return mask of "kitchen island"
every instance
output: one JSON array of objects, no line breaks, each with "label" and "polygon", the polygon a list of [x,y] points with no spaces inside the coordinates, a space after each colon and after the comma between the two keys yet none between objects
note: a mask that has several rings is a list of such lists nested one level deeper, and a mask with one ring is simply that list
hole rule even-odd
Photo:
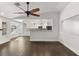
[{"label": "kitchen island", "polygon": [[55,37],[56,39],[56,37],[53,36],[53,31],[52,30],[42,29],[30,29],[30,41],[56,41]]}]

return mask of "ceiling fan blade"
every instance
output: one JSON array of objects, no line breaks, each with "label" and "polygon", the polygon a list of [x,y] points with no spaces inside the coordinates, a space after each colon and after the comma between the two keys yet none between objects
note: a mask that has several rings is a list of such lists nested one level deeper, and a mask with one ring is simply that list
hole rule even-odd
[{"label": "ceiling fan blade", "polygon": [[38,16],[39,18],[40,15],[32,13],[31,14],[31,15],[36,16]]},{"label": "ceiling fan blade", "polygon": [[34,8],[36,9],[32,9],[31,12],[33,13],[41,10],[38,8]]},{"label": "ceiling fan blade", "polygon": [[13,14],[26,14],[23,12],[16,12]]},{"label": "ceiling fan blade", "polygon": [[18,6],[18,8],[24,11],[24,12],[26,11],[22,8]]},{"label": "ceiling fan blade", "polygon": [[20,3],[14,3],[14,5],[19,6],[21,6]]},{"label": "ceiling fan blade", "polygon": [[27,10],[25,10],[21,7],[20,3],[15,3],[14,5],[25,12]]}]

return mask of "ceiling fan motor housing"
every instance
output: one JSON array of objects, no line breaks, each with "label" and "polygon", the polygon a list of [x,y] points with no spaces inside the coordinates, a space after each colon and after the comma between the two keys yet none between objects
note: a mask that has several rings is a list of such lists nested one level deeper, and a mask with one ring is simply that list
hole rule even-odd
[{"label": "ceiling fan motor housing", "polygon": [[26,16],[28,16],[32,13],[29,11],[24,12],[28,15]]}]

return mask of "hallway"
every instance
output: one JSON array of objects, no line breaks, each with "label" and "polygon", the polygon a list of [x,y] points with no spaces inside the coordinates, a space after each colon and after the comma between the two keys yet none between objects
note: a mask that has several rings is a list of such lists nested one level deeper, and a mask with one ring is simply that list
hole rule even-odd
[{"label": "hallway", "polygon": [[28,41],[30,40],[30,37],[18,37],[11,40],[11,41],[4,44],[0,45],[0,55],[3,56],[76,56],[76,54],[71,51],[60,43],[58,42],[32,42]]}]

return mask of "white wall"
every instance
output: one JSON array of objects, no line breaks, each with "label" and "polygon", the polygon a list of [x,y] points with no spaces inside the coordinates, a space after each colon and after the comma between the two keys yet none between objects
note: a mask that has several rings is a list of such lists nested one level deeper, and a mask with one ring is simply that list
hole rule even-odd
[{"label": "white wall", "polygon": [[69,48],[73,51],[79,55],[79,45],[78,47],[79,43],[79,21],[70,21],[72,20],[68,21],[70,20],[66,21],[63,23],[62,30],[60,34],[61,34],[60,37],[60,42],[67,46]]},{"label": "white wall", "polygon": [[[79,12],[79,3],[75,2],[71,3],[62,11],[62,12],[60,16],[61,16],[60,21],[60,42],[64,44],[66,46],[77,54],[79,55],[79,45],[78,47],[79,43],[79,14],[78,16]],[[65,21],[62,21],[63,20]]]},{"label": "white wall", "polygon": [[64,9],[61,14],[61,18],[60,16],[61,20],[64,20],[75,15],[79,14],[79,2],[72,2],[68,4]]}]

